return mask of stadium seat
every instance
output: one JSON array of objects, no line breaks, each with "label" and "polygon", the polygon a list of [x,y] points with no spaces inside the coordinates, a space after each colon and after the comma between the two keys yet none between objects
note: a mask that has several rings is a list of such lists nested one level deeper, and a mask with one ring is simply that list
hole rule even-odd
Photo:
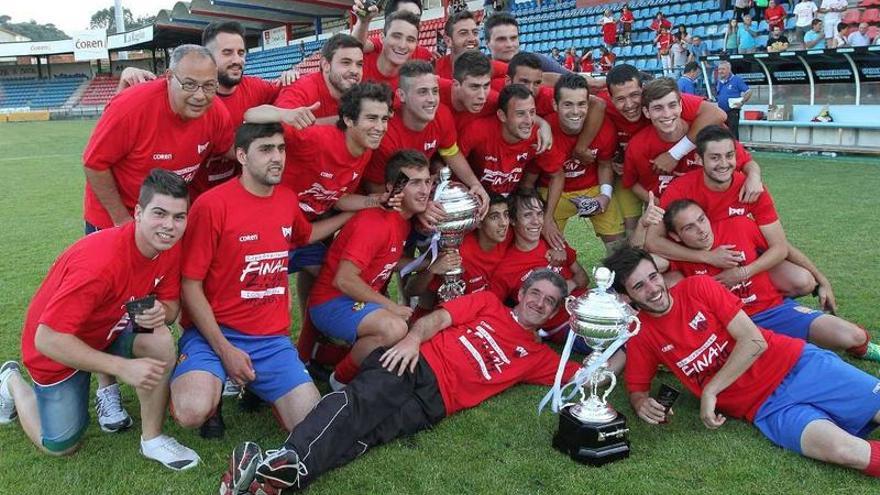
[{"label": "stadium seat", "polygon": [[880,10],[875,8],[871,8],[873,9],[868,9],[864,11],[861,17],[861,22],[865,22],[871,24],[880,23]]},{"label": "stadium seat", "polygon": [[858,24],[861,14],[860,10],[854,9],[850,9],[845,12],[842,22],[846,24]]}]

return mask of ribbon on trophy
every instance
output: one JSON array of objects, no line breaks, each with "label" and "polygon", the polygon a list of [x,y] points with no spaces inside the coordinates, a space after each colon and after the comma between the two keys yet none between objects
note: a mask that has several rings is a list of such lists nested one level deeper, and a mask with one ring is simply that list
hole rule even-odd
[{"label": "ribbon on trophy", "polygon": [[[550,404],[552,412],[557,413],[564,402],[573,398],[599,367],[608,362],[609,358],[628,340],[628,336],[623,336],[617,339],[595,360],[588,366],[580,369],[571,380],[564,385],[561,385],[563,373],[570,357],[572,348],[578,336],[570,329],[563,349],[553,385],[537,406],[539,415],[548,404]],[[567,395],[563,392],[570,387],[574,387]]]},{"label": "ribbon on trophy", "polygon": [[[427,249],[423,251],[421,255],[408,264],[403,267],[400,272],[400,276],[404,277],[415,270],[423,264],[429,254],[431,258],[430,264],[437,260],[438,252],[438,245],[440,238],[440,231],[434,231],[429,241],[429,245]],[[435,190],[432,200],[437,201],[438,199],[448,186],[449,181],[441,181]]]}]

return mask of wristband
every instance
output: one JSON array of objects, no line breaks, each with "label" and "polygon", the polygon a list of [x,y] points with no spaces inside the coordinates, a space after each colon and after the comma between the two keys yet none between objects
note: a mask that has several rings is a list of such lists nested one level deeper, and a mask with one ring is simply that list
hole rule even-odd
[{"label": "wristband", "polygon": [[613,186],[610,184],[601,184],[600,187],[600,194],[603,195],[608,196],[606,197],[611,198],[613,193]]},{"label": "wristband", "polygon": [[686,155],[695,149],[697,147],[690,140],[687,136],[685,136],[675,144],[668,152],[675,160],[680,160]]}]

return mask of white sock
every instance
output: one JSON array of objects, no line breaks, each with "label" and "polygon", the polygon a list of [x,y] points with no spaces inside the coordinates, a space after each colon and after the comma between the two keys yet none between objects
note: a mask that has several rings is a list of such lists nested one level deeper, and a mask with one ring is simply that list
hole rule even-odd
[{"label": "white sock", "polygon": [[141,436],[141,445],[145,448],[151,448],[156,446],[164,441],[165,435],[161,434],[149,440],[145,440]]}]

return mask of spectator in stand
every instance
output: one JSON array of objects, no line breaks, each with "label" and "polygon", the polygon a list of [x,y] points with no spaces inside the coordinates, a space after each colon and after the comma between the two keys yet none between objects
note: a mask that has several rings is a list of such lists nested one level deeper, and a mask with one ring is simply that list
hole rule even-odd
[{"label": "spectator in stand", "polygon": [[738,53],[743,54],[749,54],[754,52],[757,45],[756,38],[758,35],[753,24],[753,20],[750,16],[746,15],[743,18],[743,22],[739,24],[738,31],[738,38],[739,44],[738,49]]},{"label": "spectator in stand", "polygon": [[623,5],[620,17],[620,22],[622,26],[623,36],[623,44],[627,45],[631,45],[631,33],[635,18],[634,17],[633,12],[629,9],[628,5],[625,4]]},{"label": "spectator in stand", "polygon": [[828,45],[828,48],[836,49],[848,46],[847,37],[846,31],[848,30],[848,25],[840,21],[837,25],[837,31],[834,37]]},{"label": "spectator in stand", "polygon": [[803,42],[806,33],[812,29],[812,22],[815,18],[815,15],[818,10],[818,8],[813,0],[801,0],[794,8],[793,12],[796,18],[795,37],[797,42]]},{"label": "spectator in stand", "polygon": [[693,36],[690,44],[688,48],[688,62],[699,62],[701,58],[708,56],[709,52],[708,45],[702,43],[702,39],[698,36]]},{"label": "spectator in stand", "polygon": [[616,56],[615,54],[605,47],[600,47],[600,54],[599,63],[601,73],[608,73],[615,64]]},{"label": "spectator in stand", "polygon": [[739,41],[739,37],[738,22],[736,18],[731,18],[727,25],[724,36],[724,52],[729,55],[736,54],[738,53]]},{"label": "spectator in stand", "polygon": [[564,57],[560,52],[558,47],[553,47],[551,50],[551,58],[556,61],[560,64],[564,64]]},{"label": "spectator in stand", "polygon": [[805,34],[803,43],[805,49],[826,49],[826,42],[823,31],[824,22],[819,19],[814,19],[811,26],[813,28]]},{"label": "spectator in stand", "polygon": [[834,38],[837,25],[842,21],[842,14],[848,7],[848,0],[822,0],[818,13],[823,14],[824,36],[826,40],[830,40]]},{"label": "spectator in stand", "polygon": [[658,12],[655,17],[650,26],[650,29],[656,33],[660,32],[661,27],[665,27],[669,30],[673,29],[672,28],[672,23],[666,18],[662,12]]},{"label": "spectator in stand", "polygon": [[686,43],[690,43],[690,36],[688,32],[688,29],[686,25],[678,25],[676,29],[676,34],[678,34],[682,40],[686,42]]},{"label": "spectator in stand", "polygon": [[680,76],[677,82],[679,90],[682,94],[689,94],[702,96],[703,91],[700,91],[697,82],[700,70],[698,63],[694,62],[688,62],[684,67],[681,77]]},{"label": "spectator in stand", "polygon": [[752,0],[735,0],[734,5],[734,19],[737,21],[742,21],[743,16],[750,13],[751,8],[752,4]]},{"label": "spectator in stand", "polygon": [[784,35],[781,26],[775,25],[772,29],[766,45],[767,52],[778,52],[787,50],[789,47],[789,39]]},{"label": "spectator in stand", "polygon": [[764,13],[764,17],[768,24],[768,31],[773,32],[774,28],[778,26],[783,32],[785,28],[785,22],[787,14],[786,10],[781,6],[781,0],[772,0],[770,5]]},{"label": "spectator in stand", "polygon": [[565,61],[565,67],[569,70],[575,72],[580,72],[580,65],[578,56],[574,47],[570,47],[566,56]]},{"label": "spectator in stand", "polygon": [[616,45],[617,39],[617,22],[613,16],[611,9],[606,9],[603,16],[600,20],[603,36],[603,41],[606,47],[612,47]]},{"label": "spectator in stand", "polygon": [[867,22],[863,22],[858,25],[858,30],[850,34],[847,39],[848,45],[852,47],[865,47],[870,45],[870,40],[867,34],[868,26]]},{"label": "spectator in stand", "polygon": [[770,0],[753,0],[754,13],[753,20],[760,23],[761,20],[765,19],[765,12],[769,5]]},{"label": "spectator in stand", "polygon": [[718,106],[727,113],[727,126],[738,141],[738,129],[741,107],[752,97],[752,91],[740,76],[732,73],[730,62],[725,60],[718,64],[715,92]]},{"label": "spectator in stand", "polygon": [[591,48],[582,48],[582,53],[580,61],[580,71],[587,74],[591,74],[595,71],[594,64],[594,59],[593,52]]},{"label": "spectator in stand", "polygon": [[674,36],[673,43],[670,49],[672,62],[673,72],[675,75],[679,75],[687,62],[688,54],[688,49],[686,41],[682,38],[680,33],[676,33]]},{"label": "spectator in stand", "polygon": [[657,49],[657,55],[663,70],[663,75],[666,77],[672,77],[672,60],[671,49],[674,40],[668,29],[665,26],[660,28],[659,32],[655,38],[655,45]]}]

